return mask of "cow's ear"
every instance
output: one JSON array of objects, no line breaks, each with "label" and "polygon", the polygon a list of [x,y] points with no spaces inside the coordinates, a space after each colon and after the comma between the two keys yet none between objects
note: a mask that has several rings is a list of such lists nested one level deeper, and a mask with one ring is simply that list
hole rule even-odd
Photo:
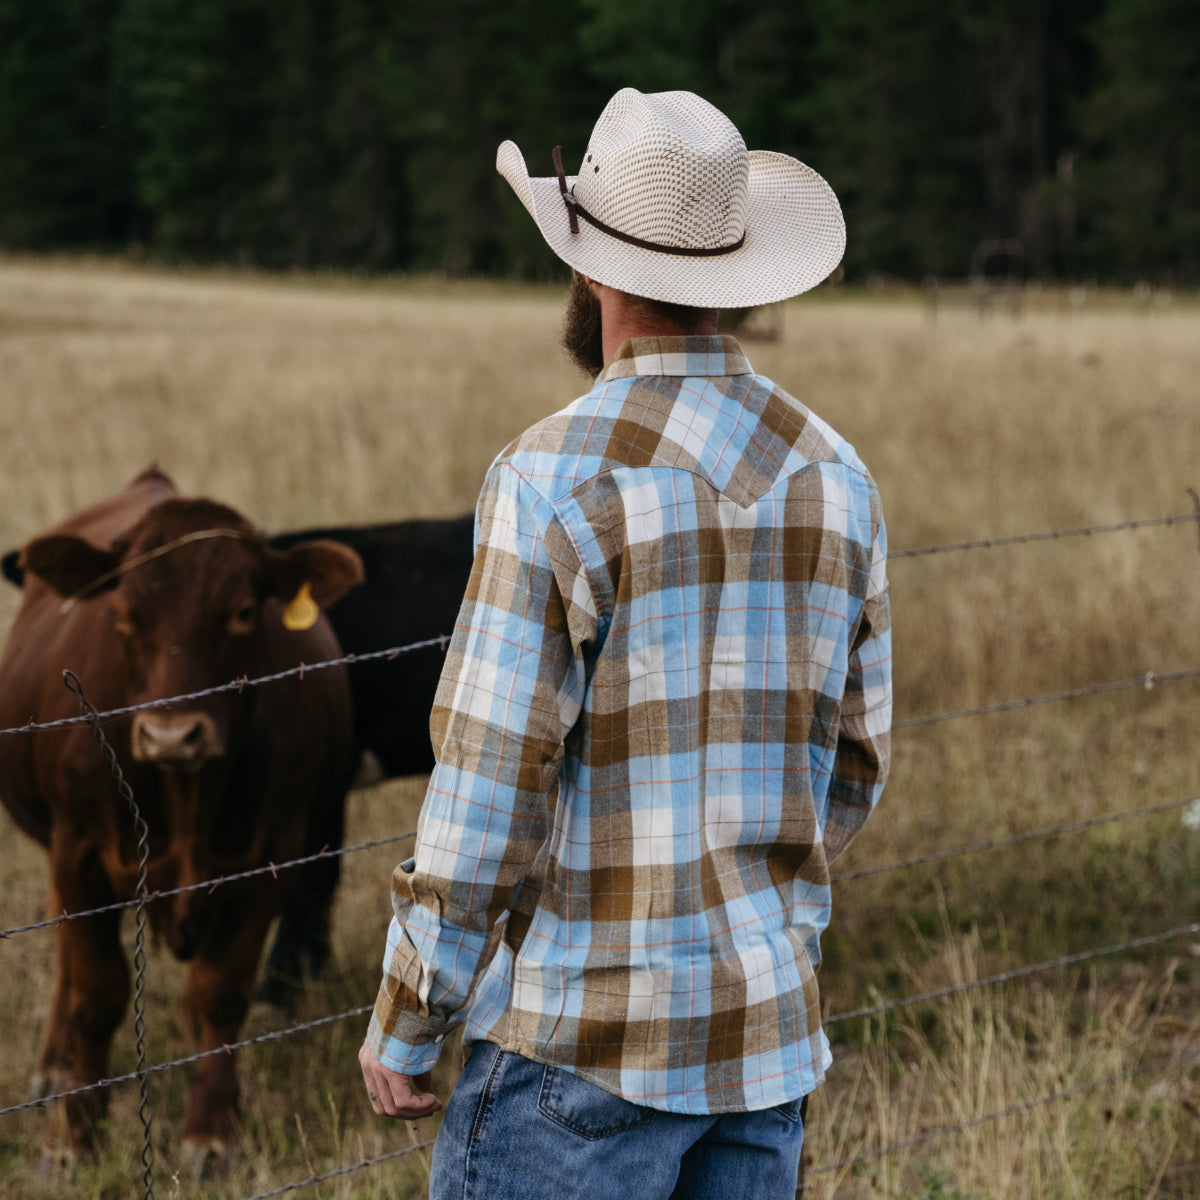
[{"label": "cow's ear", "polygon": [[121,557],[119,553],[98,548],[80,538],[69,535],[48,535],[29,542],[21,553],[19,563],[24,572],[35,575],[64,597],[83,599],[111,589],[116,585]]},{"label": "cow's ear", "polygon": [[354,550],[336,541],[319,539],[299,543],[284,552],[268,551],[272,592],[288,602],[307,584],[312,600],[323,609],[329,607],[364,579],[363,562]]},{"label": "cow's ear", "polygon": [[24,569],[21,564],[21,550],[13,550],[6,553],[0,561],[0,571],[6,580],[18,588],[22,588],[24,584]]}]

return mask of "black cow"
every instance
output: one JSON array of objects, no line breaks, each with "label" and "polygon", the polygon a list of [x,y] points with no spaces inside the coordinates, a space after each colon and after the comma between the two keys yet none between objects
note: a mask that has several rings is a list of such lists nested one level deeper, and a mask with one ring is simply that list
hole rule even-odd
[{"label": "black cow", "polygon": [[[451,634],[463,598],[473,560],[473,516],[455,518],[407,520],[393,523],[290,532],[270,537],[270,544],[279,551],[316,537],[339,542],[355,550],[364,564],[364,582],[333,604],[326,612],[344,653],[357,655],[405,646]],[[428,723],[433,698],[444,660],[445,644],[350,665],[349,674],[355,711],[355,731],[360,760],[360,783],[424,773],[433,769]]]},{"label": "black cow", "polygon": [[[448,519],[418,519],[382,524],[289,532],[272,537],[269,544],[278,551],[318,537],[352,547],[363,563],[364,581],[326,610],[344,654],[362,654],[402,647],[451,634],[466,589],[473,558],[473,516]],[[348,665],[348,674],[354,711],[354,737],[359,766],[357,787],[390,778],[428,773],[434,762],[429,733],[430,710],[444,660],[445,644]],[[309,875],[314,890],[285,904],[258,998],[273,1005],[288,1005],[307,964],[309,970],[320,959],[322,926],[317,916],[328,907],[337,878],[336,859],[331,859],[324,884]]]}]

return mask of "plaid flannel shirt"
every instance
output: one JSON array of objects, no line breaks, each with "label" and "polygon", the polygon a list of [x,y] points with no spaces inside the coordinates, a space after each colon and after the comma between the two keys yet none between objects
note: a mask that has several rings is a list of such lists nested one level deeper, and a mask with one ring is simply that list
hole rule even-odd
[{"label": "plaid flannel shirt", "polygon": [[875,485],[851,447],[821,420],[752,369],[732,337],[640,338],[624,344],[587,394],[518,437],[491,466],[477,509],[477,555],[430,720],[437,761],[422,812],[414,858],[396,868],[384,977],[367,1036],[385,1065],[409,1075],[431,1069],[451,1025],[465,1019],[465,1035],[568,1070],[636,1103],[687,1114],[766,1108],[813,1091],[830,1062],[814,976],[830,911],[829,866],[878,802],[888,765],[891,698],[885,531]]}]

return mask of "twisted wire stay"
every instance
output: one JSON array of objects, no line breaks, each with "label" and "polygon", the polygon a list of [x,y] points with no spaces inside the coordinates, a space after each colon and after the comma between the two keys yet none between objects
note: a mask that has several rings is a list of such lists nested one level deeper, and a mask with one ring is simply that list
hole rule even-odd
[{"label": "twisted wire stay", "polygon": [[135,985],[133,1003],[136,1050],[138,1068],[135,1074],[140,1088],[139,1118],[143,1128],[143,1180],[146,1200],[153,1200],[155,1155],[152,1134],[153,1112],[149,1101],[145,1037],[146,905],[148,897],[147,868],[149,853],[149,831],[111,745],[105,737],[97,712],[85,696],[79,678],[70,670],[62,672],[65,686],[77,696],[84,714],[92,728],[104,759],[131,814],[137,840],[138,862],[135,949],[134,953]]}]

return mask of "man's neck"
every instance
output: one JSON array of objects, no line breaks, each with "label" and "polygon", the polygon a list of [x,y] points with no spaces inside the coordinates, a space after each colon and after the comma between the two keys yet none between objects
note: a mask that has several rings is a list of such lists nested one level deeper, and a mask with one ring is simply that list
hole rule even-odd
[{"label": "man's neck", "polygon": [[691,336],[708,336],[718,333],[715,314],[708,316],[695,327],[684,327],[672,321],[650,318],[642,307],[629,301],[633,298],[618,290],[592,281],[590,285],[601,305],[602,339],[604,360],[608,363],[625,340],[640,337]]}]

